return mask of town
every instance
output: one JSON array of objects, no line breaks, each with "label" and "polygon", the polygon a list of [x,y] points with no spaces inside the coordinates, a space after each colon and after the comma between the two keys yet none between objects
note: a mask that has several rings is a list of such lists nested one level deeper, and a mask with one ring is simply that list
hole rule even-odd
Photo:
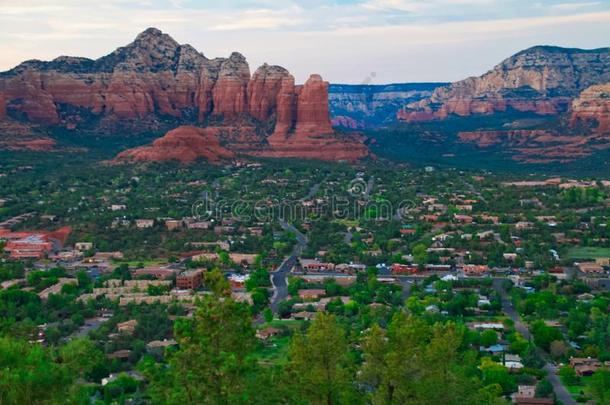
[{"label": "town", "polygon": [[[481,172],[399,165],[389,172],[381,163],[362,166],[316,163],[288,165],[271,161],[240,163],[232,167],[182,167],[168,165],[149,172],[134,166],[96,168],[95,172],[75,171],[58,179],[44,162],[27,166],[4,164],[0,168],[0,246],[2,250],[0,304],[3,333],[44,346],[87,349],[94,360],[80,376],[91,384],[86,394],[107,403],[126,397],[134,401],[149,394],[157,382],[152,364],[163,364],[181,350],[182,338],[174,332],[184,319],[197,319],[199,303],[219,294],[215,285],[227,283],[222,293],[247,307],[257,341],[252,352],[260,367],[273,369],[296,357],[291,340],[330,313],[349,331],[365,331],[378,323],[386,326],[404,311],[417,323],[455,325],[460,329],[460,352],[467,353],[488,395],[519,404],[569,403],[595,400],[607,387],[610,339],[608,320],[610,300],[610,182],[555,177],[537,178],[510,177]],[[367,338],[348,336],[351,351],[367,358]],[[349,365],[367,375],[367,359]],[[361,381],[366,386],[376,383],[374,379]]]}]

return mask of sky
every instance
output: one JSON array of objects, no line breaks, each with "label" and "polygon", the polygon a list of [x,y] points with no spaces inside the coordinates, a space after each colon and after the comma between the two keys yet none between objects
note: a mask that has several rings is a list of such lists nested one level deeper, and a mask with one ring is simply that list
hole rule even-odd
[{"label": "sky", "polygon": [[138,33],[149,27],[156,27],[169,34],[180,43],[189,43],[209,58],[226,57],[234,50],[246,55],[252,72],[263,63],[281,65],[290,70],[299,82],[304,82],[311,73],[318,73],[332,83],[378,83],[453,81],[482,74],[512,54],[533,45],[552,45],[590,49],[610,46],[610,0],[198,0],[0,0],[0,71],[7,70],[27,59],[49,60],[61,55],[97,58],[131,42]]}]

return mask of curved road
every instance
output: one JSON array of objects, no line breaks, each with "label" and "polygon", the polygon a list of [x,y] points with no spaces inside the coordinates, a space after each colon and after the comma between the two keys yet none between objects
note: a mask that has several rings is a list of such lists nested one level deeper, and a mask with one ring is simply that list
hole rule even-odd
[{"label": "curved road", "polygon": [[[495,278],[493,282],[494,289],[500,294],[502,303],[503,312],[509,316],[513,320],[516,330],[523,335],[523,337],[529,341],[533,339],[533,338],[526,324],[522,321],[521,317],[514,307],[505,289],[503,288],[502,283],[505,279]],[[556,373],[556,367],[548,360],[548,356],[545,352],[538,348],[537,347],[538,354],[544,359],[545,363],[544,369],[547,373],[547,378],[552,385],[557,399],[564,405],[576,405],[576,401],[572,397],[565,387]]]},{"label": "curved road", "polygon": [[285,230],[295,234],[297,241],[290,256],[288,256],[276,270],[271,273],[271,280],[274,291],[274,293],[271,299],[270,306],[274,314],[277,314],[279,302],[286,299],[288,295],[287,286],[287,277],[290,271],[297,261],[303,250],[307,244],[307,238],[292,225],[281,219],[279,219],[280,226]]}]

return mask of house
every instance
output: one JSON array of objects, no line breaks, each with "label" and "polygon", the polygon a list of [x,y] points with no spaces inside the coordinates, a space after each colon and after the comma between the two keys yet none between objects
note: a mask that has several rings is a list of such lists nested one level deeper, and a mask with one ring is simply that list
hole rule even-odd
[{"label": "house", "polygon": [[135,222],[137,228],[139,229],[143,229],[152,228],[154,225],[154,220],[152,219],[136,219]]},{"label": "house", "polygon": [[503,256],[504,259],[508,261],[514,262],[517,258],[518,257],[517,253],[504,253]]},{"label": "house", "polygon": [[587,302],[592,300],[596,297],[592,294],[588,293],[584,293],[577,296],[578,301],[579,301]]},{"label": "house", "polygon": [[471,323],[468,325],[470,329],[479,330],[493,330],[502,331],[504,330],[504,326],[502,323],[484,322],[482,323]]},{"label": "house", "polygon": [[11,259],[41,259],[49,253],[53,251],[53,243],[46,234],[42,233],[38,234],[26,234],[23,238],[15,240],[9,240],[5,245],[4,250],[9,253]]},{"label": "house", "polygon": [[246,282],[249,279],[249,275],[247,275],[231,274],[228,279],[232,289],[240,290],[245,288]]},{"label": "house", "polygon": [[418,272],[418,266],[416,265],[408,265],[396,263],[392,264],[391,269],[392,274],[414,274]]},{"label": "house", "polygon": [[248,227],[247,230],[250,235],[257,236],[263,236],[263,232],[264,232],[262,227]]},{"label": "house", "polygon": [[484,352],[486,352],[490,354],[496,354],[503,353],[505,349],[505,346],[500,344],[497,344],[487,347],[480,346],[479,351]]},{"label": "house", "polygon": [[169,219],[165,221],[165,225],[168,231],[169,230],[176,230],[181,228],[183,224],[182,220],[179,220]]},{"label": "house", "polygon": [[457,223],[468,224],[472,223],[473,221],[473,217],[468,215],[454,214],[454,219]]},{"label": "house", "polygon": [[574,369],[578,376],[589,376],[594,374],[597,370],[603,366],[610,367],[610,362],[603,363],[596,358],[579,358],[571,357],[570,360],[570,364]]},{"label": "house", "polygon": [[136,328],[138,324],[137,320],[133,319],[135,320],[131,320],[117,324],[117,328],[118,332],[124,334],[128,335],[132,335],[135,331]]},{"label": "house", "polygon": [[74,247],[75,247],[76,250],[83,252],[88,251],[93,249],[93,243],[89,242],[77,242]]},{"label": "house", "polygon": [[231,234],[235,232],[235,227],[231,226],[215,226],[214,228],[214,232],[216,235]]},{"label": "house", "polygon": [[193,290],[197,289],[202,285],[203,277],[203,270],[189,270],[191,271],[186,271],[176,276],[176,287],[180,289],[188,289]]},{"label": "house", "polygon": [[515,224],[515,228],[518,230],[525,230],[532,229],[534,224],[530,222],[526,221],[520,221]]},{"label": "house", "polygon": [[357,263],[353,263],[351,262],[348,264],[338,264],[338,265],[334,267],[337,272],[350,274],[367,271],[366,270],[366,265]]},{"label": "house", "polygon": [[267,327],[256,332],[256,337],[261,340],[267,340],[272,337],[276,336],[282,333],[280,329],[272,327]]},{"label": "house", "polygon": [[61,291],[64,285],[78,285],[78,280],[74,278],[59,278],[57,283],[45,289],[38,294],[41,300],[47,300],[51,294],[59,294]]},{"label": "house", "polygon": [[510,370],[512,371],[521,369],[525,366],[522,363],[521,357],[518,355],[509,354],[505,354],[504,357],[504,366]]},{"label": "house", "polygon": [[173,339],[165,339],[162,341],[158,340],[152,341],[146,344],[148,350],[153,350],[161,348],[165,348],[177,345],[177,342]]},{"label": "house", "polygon": [[166,280],[172,278],[176,271],[176,270],[170,268],[158,267],[154,266],[152,267],[148,267],[137,269],[132,270],[132,275],[136,277],[141,276],[151,276],[157,279]]},{"label": "house", "polygon": [[469,264],[468,265],[464,265],[462,266],[462,270],[466,276],[480,276],[485,274],[489,271],[489,267],[486,265],[475,265]]},{"label": "house", "polygon": [[132,350],[119,350],[109,354],[108,353],[106,357],[111,360],[117,359],[123,361],[128,360],[132,352],[130,351]]},{"label": "house", "polygon": [[519,384],[517,393],[515,394],[515,398],[522,398],[524,399],[529,398],[533,398],[535,397],[536,387],[535,385],[520,385]]},{"label": "house", "polygon": [[245,253],[230,253],[229,256],[231,261],[232,261],[237,264],[244,265],[253,265],[256,261],[258,256],[257,254]]},{"label": "house", "polygon": [[187,228],[190,229],[202,229],[206,230],[210,228],[211,226],[211,222],[207,221],[199,221],[197,222],[188,222],[187,224]]},{"label": "house", "polygon": [[292,314],[292,318],[296,320],[311,320],[315,318],[316,314],[315,312],[302,311],[300,312],[294,313]]},{"label": "house", "polygon": [[332,263],[327,263],[316,260],[304,259],[300,259],[301,266],[305,272],[323,272],[327,271],[331,272],[335,269],[335,265]]},{"label": "house", "polygon": [[326,294],[324,289],[303,289],[298,291],[298,294],[301,299],[308,300],[318,299]]},{"label": "house", "polygon": [[124,258],[124,254],[123,253],[119,251],[114,251],[116,252],[97,252],[93,257],[94,260],[99,261],[103,261],[107,260],[114,259],[120,260]]},{"label": "house", "polygon": [[110,210],[112,211],[116,211],[125,210],[127,208],[126,205],[120,204],[114,204],[110,206]]},{"label": "house", "polygon": [[581,272],[585,274],[590,275],[604,274],[605,272],[603,268],[600,264],[593,262],[584,262],[582,263],[576,263],[576,265]]}]

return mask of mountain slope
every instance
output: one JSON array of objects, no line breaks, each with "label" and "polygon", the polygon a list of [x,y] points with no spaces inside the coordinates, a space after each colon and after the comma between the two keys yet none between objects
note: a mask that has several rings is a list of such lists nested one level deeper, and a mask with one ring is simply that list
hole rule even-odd
[{"label": "mountain slope", "polygon": [[365,84],[359,85],[331,84],[329,88],[329,99],[330,109],[333,125],[350,129],[363,129],[374,128],[390,124],[396,121],[396,114],[404,105],[431,96],[435,89],[448,83],[400,83],[402,84],[372,85]]},{"label": "mountain slope", "polygon": [[451,115],[466,116],[477,114],[488,114],[513,110],[524,112],[531,112],[541,115],[554,115],[567,111],[573,98],[577,97],[581,91],[592,85],[610,82],[610,47],[591,50],[572,49],[546,46],[536,46],[520,52],[505,60],[488,72],[479,77],[472,77],[435,90],[432,96],[419,102],[411,103],[398,113],[398,118],[407,122],[426,121],[444,119]]},{"label": "mountain slope", "polygon": [[97,133],[117,134],[167,131],[180,125],[233,128],[222,132],[220,142],[230,144],[241,152],[276,150],[289,156],[300,157],[300,147],[308,157],[317,158],[308,151],[313,145],[320,150],[320,158],[333,160],[330,155],[322,153],[324,146],[341,145],[351,152],[348,160],[355,160],[368,154],[358,139],[339,140],[332,129],[328,109],[328,84],[317,75],[312,75],[306,86],[297,86],[292,75],[285,68],[263,64],[251,77],[249,65],[243,55],[235,52],[228,58],[209,59],[189,45],[180,45],[168,35],[154,28],[149,28],[137,36],[132,43],[96,60],[63,56],[49,62],[28,61],[0,75],[0,119],[37,123],[43,126],[60,127]]}]

